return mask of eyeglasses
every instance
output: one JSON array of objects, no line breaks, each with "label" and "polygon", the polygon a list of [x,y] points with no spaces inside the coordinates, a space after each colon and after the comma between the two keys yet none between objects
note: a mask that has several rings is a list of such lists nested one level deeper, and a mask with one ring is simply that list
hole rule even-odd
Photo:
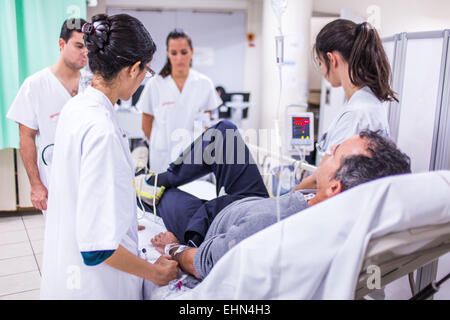
[{"label": "eyeglasses", "polygon": [[154,77],[156,73],[155,72],[155,71],[151,69],[152,68],[146,66],[146,70],[147,68],[145,78],[150,78]]},{"label": "eyeglasses", "polygon": [[[156,75],[155,71],[153,71],[150,67],[146,66],[146,73],[145,78],[150,78]],[[116,56],[117,58],[121,59],[131,62],[133,61],[129,59],[122,56]]]}]

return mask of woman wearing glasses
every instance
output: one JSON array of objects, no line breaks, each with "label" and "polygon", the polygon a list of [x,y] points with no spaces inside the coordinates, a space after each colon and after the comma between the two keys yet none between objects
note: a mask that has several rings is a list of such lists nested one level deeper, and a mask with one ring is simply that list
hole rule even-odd
[{"label": "woman wearing glasses", "polygon": [[142,278],[160,285],[166,284],[177,276],[177,263],[165,255],[152,264],[138,257],[137,219],[135,194],[132,186],[134,173],[127,137],[120,128],[112,107],[118,99],[128,100],[138,87],[150,69],[150,63],[156,48],[150,35],[140,21],[128,15],[123,14],[114,16],[98,15],[92,18],[92,22],[83,26],[84,40],[88,51],[89,65],[94,75],[90,86],[81,94],[71,99],[62,110],[57,127],[46,222],[41,293],[42,299],[142,299]]},{"label": "woman wearing glasses", "polygon": [[211,80],[206,76],[191,68],[192,64],[192,56],[194,51],[190,37],[181,30],[176,29],[168,34],[166,41],[167,53],[167,62],[159,74],[147,82],[138,102],[138,108],[143,112],[142,119],[142,128],[146,136],[150,141],[150,170],[156,173],[164,172],[172,161],[192,142],[195,127],[194,124],[197,120],[200,129],[205,129],[199,124],[209,119],[209,114],[204,113],[216,108],[222,104],[220,99]]}]

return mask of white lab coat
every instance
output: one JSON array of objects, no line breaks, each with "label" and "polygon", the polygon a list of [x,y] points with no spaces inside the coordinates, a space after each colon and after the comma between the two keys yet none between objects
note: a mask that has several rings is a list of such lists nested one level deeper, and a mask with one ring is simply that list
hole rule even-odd
[{"label": "white lab coat", "polygon": [[80,252],[115,250],[121,245],[134,254],[138,254],[137,220],[135,195],[132,185],[134,173],[127,137],[118,125],[111,102],[103,93],[89,86],[84,93],[70,100],[64,107],[58,123],[50,182],[44,246],[41,294],[41,299],[142,299],[142,279],[111,267],[104,263],[93,266],[85,265]]},{"label": "white lab coat", "polygon": [[[154,116],[153,125],[150,140],[150,148],[149,157],[151,170],[160,173],[166,171],[170,163],[175,160],[182,151],[196,138],[194,135],[194,122],[203,118],[204,112],[208,110],[212,110],[220,106],[222,102],[217,93],[211,80],[204,75],[192,69],[191,68],[181,93],[170,75],[165,78],[158,75],[151,79],[147,82],[138,102],[138,108],[144,113]],[[199,121],[196,126],[200,134],[204,129]]]},{"label": "white lab coat", "polygon": [[381,130],[381,134],[386,137],[390,136],[389,126],[387,117],[387,113],[384,105],[373,93],[369,87],[364,87],[353,94],[349,101],[345,103],[337,117],[333,120],[328,129],[321,137],[317,145],[317,149],[321,155],[330,154],[333,146],[341,143],[351,137],[365,130],[369,130],[376,131]]},{"label": "white lab coat", "polygon": [[[50,145],[54,144],[56,127],[61,110],[65,103],[72,98],[67,90],[48,67],[26,78],[8,111],[7,118],[37,131],[37,142],[38,146],[37,161],[40,177],[43,184],[48,188],[48,180],[53,149]],[[89,82],[92,75],[87,71],[83,69],[81,73],[78,92],[81,93]],[[44,156],[47,164],[44,163],[42,152],[46,148]]]}]

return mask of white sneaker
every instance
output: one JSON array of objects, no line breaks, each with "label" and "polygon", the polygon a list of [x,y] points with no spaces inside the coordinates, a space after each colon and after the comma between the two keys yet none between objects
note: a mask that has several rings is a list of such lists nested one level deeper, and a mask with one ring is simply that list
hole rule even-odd
[{"label": "white sneaker", "polygon": [[147,167],[147,163],[149,155],[148,148],[144,146],[142,146],[135,148],[131,153],[131,155],[133,163],[135,169],[135,173],[143,169],[144,169],[146,173],[148,171]]}]

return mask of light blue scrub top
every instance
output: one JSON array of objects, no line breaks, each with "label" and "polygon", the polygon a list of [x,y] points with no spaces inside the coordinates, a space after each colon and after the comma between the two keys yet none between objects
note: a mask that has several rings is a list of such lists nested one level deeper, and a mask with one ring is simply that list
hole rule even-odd
[{"label": "light blue scrub top", "polygon": [[349,101],[344,104],[340,113],[333,121],[327,131],[322,135],[317,144],[317,151],[323,156],[326,154],[331,154],[331,147],[339,144],[351,137],[365,130],[380,131],[383,136],[390,137],[390,132],[388,122],[386,109],[383,102],[378,99],[373,93],[369,87],[364,87],[352,95]]}]

